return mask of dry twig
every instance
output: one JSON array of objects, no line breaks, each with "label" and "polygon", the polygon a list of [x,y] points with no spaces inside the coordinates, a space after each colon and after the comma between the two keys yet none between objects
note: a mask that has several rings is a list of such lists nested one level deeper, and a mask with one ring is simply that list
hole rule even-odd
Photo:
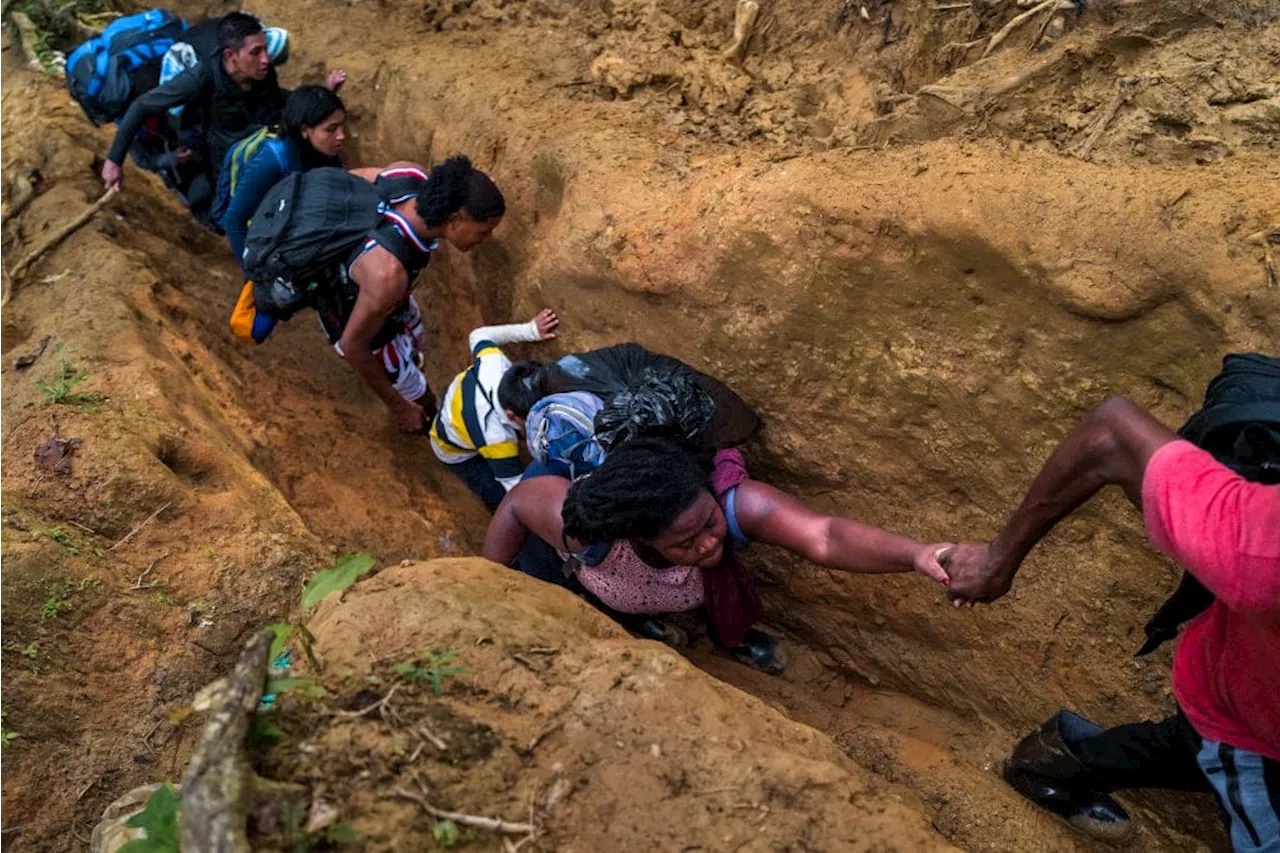
[{"label": "dry twig", "polygon": [[735,64],[741,62],[751,36],[759,11],[759,3],[755,0],[738,0],[735,11],[735,17],[733,38],[730,44],[721,54],[722,58]]},{"label": "dry twig", "polygon": [[148,589],[156,585],[153,583],[144,583],[145,579],[154,569],[158,563],[170,555],[166,553],[152,561],[147,568],[143,570],[131,588],[137,590]]},{"label": "dry twig", "polygon": [[50,250],[89,221],[97,212],[101,210],[117,190],[107,189],[95,203],[70,222],[51,235],[39,246],[18,262],[9,275],[15,281],[21,278],[32,264]]},{"label": "dry twig", "polygon": [[447,742],[435,734],[424,725],[418,727],[417,731],[423,738],[431,743],[438,750],[443,753],[447,750],[448,746]]},{"label": "dry twig", "polygon": [[532,834],[536,828],[530,823],[509,822],[505,820],[442,810],[428,803],[424,796],[401,788],[396,788],[391,792],[396,796],[416,803],[431,816],[441,820],[449,820],[468,827],[501,833],[525,835]]},{"label": "dry twig", "polygon": [[1075,3],[1070,0],[1046,0],[1042,3],[1016,16],[993,35],[983,53],[982,58],[988,57],[1015,29],[1033,19],[1042,12],[1052,14],[1049,10],[1058,11],[1076,8]]},{"label": "dry twig", "polygon": [[561,720],[548,726],[534,736],[529,745],[525,751],[526,755],[531,754],[544,739],[561,729],[564,725],[564,721]]},{"label": "dry twig", "polygon": [[1126,82],[1126,78],[1122,78],[1116,81],[1116,95],[1078,150],[1077,155],[1081,160],[1088,160],[1092,150],[1125,103],[1130,99],[1131,95],[1129,88],[1130,84]]},{"label": "dry twig", "polygon": [[396,684],[380,699],[367,707],[356,711],[330,711],[331,716],[347,718],[358,718],[377,710],[384,708],[401,685]]},{"label": "dry twig", "polygon": [[109,548],[108,550],[114,552],[115,550],[129,541],[144,527],[170,506],[173,503],[170,501],[161,506],[139,524],[124,537]]}]

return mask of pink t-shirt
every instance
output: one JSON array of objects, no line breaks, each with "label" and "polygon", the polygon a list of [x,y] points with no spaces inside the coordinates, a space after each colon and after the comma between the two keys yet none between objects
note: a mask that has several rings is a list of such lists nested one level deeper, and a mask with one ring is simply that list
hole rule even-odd
[{"label": "pink t-shirt", "polygon": [[1214,605],[1191,621],[1179,641],[1173,665],[1173,690],[1186,716],[1200,735],[1280,761],[1280,485],[1267,486],[1247,481],[1189,442],[1178,440],[1161,447],[1150,459],[1143,480],[1144,517],[1151,542],[1178,562],[1217,596]]},{"label": "pink t-shirt", "polygon": [[659,614],[684,612],[696,609],[706,602],[706,597],[702,570],[692,566],[654,568],[642,560],[626,539],[615,543],[606,558],[595,567],[581,566],[576,573],[583,586],[613,610],[632,614]]}]

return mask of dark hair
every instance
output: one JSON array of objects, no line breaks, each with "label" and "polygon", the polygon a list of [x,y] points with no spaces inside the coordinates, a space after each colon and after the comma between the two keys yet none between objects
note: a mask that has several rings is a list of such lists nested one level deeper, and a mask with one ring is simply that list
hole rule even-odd
[{"label": "dark hair", "polygon": [[601,466],[573,483],[565,496],[562,513],[565,534],[582,542],[606,542],[632,538],[651,538],[672,524],[707,488],[712,466],[709,454],[700,452],[686,443],[663,437],[642,437],[627,442],[610,452]]},{"label": "dark hair", "polygon": [[314,85],[304,85],[292,91],[285,101],[280,122],[282,134],[306,149],[309,145],[302,136],[302,127],[316,127],[336,111],[346,111],[343,103],[337,94],[324,86]]},{"label": "dark hair", "polygon": [[508,369],[499,382],[498,391],[499,405],[505,410],[510,410],[519,417],[525,418],[534,404],[547,395],[545,384],[545,365],[535,361],[521,361],[515,363]]},{"label": "dark hair", "polygon": [[462,210],[479,222],[505,215],[505,201],[501,192],[489,176],[474,168],[466,156],[457,155],[432,168],[425,190],[417,198],[416,211],[428,227],[437,227],[444,224],[453,213]]},{"label": "dark hair", "polygon": [[233,12],[223,17],[219,23],[217,30],[218,42],[220,49],[225,50],[239,51],[248,37],[265,32],[261,22],[253,16],[242,12]]}]

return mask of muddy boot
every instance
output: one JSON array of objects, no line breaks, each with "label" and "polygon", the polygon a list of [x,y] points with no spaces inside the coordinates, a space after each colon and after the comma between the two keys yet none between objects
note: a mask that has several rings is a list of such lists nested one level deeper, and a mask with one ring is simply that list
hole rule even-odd
[{"label": "muddy boot", "polygon": [[764,632],[754,628],[748,630],[742,642],[730,651],[736,659],[745,664],[771,675],[781,675],[785,670],[787,661],[775,638]]},{"label": "muddy boot", "polygon": [[687,647],[690,642],[689,634],[679,627],[654,617],[644,617],[632,627],[633,632],[643,638],[658,641],[675,648]]},{"label": "muddy boot", "polygon": [[1134,829],[1127,812],[1108,794],[1094,790],[1091,785],[1091,772],[1075,755],[1068,744],[1101,732],[1103,728],[1067,710],[1061,710],[1038,729],[1018,743],[1003,764],[1003,778],[1017,791],[1040,806],[1058,815],[1074,828],[1098,840],[1111,843],[1123,842],[1133,835]]}]

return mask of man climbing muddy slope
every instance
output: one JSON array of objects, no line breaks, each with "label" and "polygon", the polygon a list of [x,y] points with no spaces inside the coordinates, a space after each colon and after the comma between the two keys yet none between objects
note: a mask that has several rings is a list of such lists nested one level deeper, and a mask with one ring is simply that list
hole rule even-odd
[{"label": "man climbing muddy slope", "polygon": [[[121,165],[136,135],[149,117],[162,116],[172,108],[185,107],[184,123],[197,131],[204,147],[203,158],[211,193],[227,150],[244,136],[278,120],[287,95],[280,87],[268,53],[266,37],[261,23],[253,16],[232,12],[217,23],[217,49],[212,57],[135,99],[121,121],[102,168],[101,177],[106,187],[120,189],[123,177]],[[340,71],[329,76],[328,87],[335,90],[345,77]]]},{"label": "man climbing muddy slope", "polygon": [[400,162],[381,170],[375,167],[345,171],[329,167],[293,173],[268,193],[255,213],[246,239],[243,268],[254,283],[254,309],[283,320],[307,305],[316,308],[331,344],[389,408],[393,423],[404,432],[424,432],[435,412],[435,403],[420,364],[422,317],[411,290],[442,238],[464,254],[489,238],[505,214],[505,201],[496,184],[465,157],[456,155],[428,171],[416,163]]},{"label": "man climbing muddy slope", "polygon": [[1183,585],[1147,628],[1150,650],[1175,632],[1178,623],[1195,614],[1176,648],[1172,686],[1180,711],[1162,722],[1125,725],[1107,730],[1064,709],[1017,745],[1003,767],[1005,777],[1017,790],[1095,837],[1115,842],[1132,834],[1127,813],[1107,794],[1118,789],[1151,787],[1215,792],[1228,818],[1235,851],[1280,852],[1280,484],[1280,359],[1256,355],[1231,355],[1209,389],[1204,407],[1176,434],[1125,398],[1110,399],[1087,416],[1050,456],[1017,510],[991,544],[960,546],[947,564],[951,579],[949,595],[958,606],[997,599],[1008,591],[1023,559],[1054,526],[1108,484],[1117,484],[1142,512],[1150,540],[1187,570]]}]

